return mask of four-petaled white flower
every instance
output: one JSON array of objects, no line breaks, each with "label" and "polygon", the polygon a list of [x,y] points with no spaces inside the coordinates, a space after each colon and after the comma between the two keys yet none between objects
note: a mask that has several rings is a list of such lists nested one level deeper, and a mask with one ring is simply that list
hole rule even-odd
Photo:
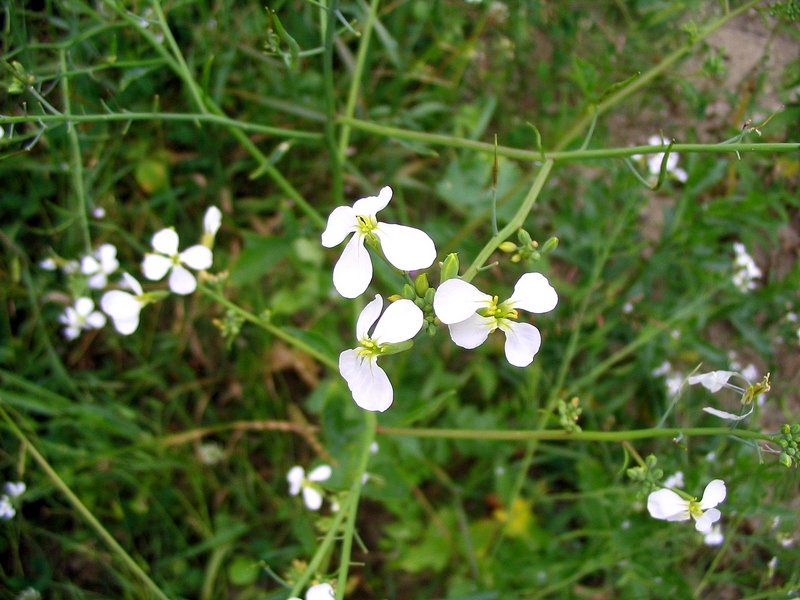
[{"label": "four-petaled white flower", "polygon": [[326,228],[321,237],[322,245],[330,248],[342,243],[349,233],[353,233],[333,271],[333,282],[336,289],[344,298],[356,298],[364,292],[372,279],[373,268],[365,242],[380,249],[390,264],[402,271],[425,269],[432,265],[436,257],[436,250],[432,239],[421,230],[401,225],[378,222],[375,214],[386,207],[392,196],[392,188],[387,186],[381,189],[378,195],[357,200],[352,207],[338,207],[329,216]]},{"label": "four-petaled white flower", "polygon": [[545,313],[554,309],[558,301],[557,293],[545,276],[539,273],[525,273],[518,281],[510,298],[498,304],[498,297],[483,293],[473,285],[460,279],[450,279],[441,284],[434,297],[433,305],[437,318],[448,325],[452,341],[462,348],[471,349],[481,345],[494,330],[500,329],[506,334],[505,355],[511,364],[518,367],[526,367],[532,362],[541,345],[541,335],[538,329],[532,325],[515,321],[519,308],[534,313]]},{"label": "four-petaled white flower", "polygon": [[290,487],[289,491],[292,496],[296,495],[302,491],[303,498],[306,505],[310,510],[318,510],[322,504],[322,496],[316,483],[324,481],[330,478],[332,471],[331,467],[327,465],[322,465],[312,470],[306,478],[304,469],[299,466],[292,467],[286,476]]},{"label": "four-petaled white flower", "polygon": [[101,308],[112,320],[117,331],[125,336],[132,333],[138,328],[140,312],[143,306],[147,304],[148,300],[139,282],[125,271],[122,275],[125,284],[133,293],[120,290],[112,290],[105,293],[101,299]]},{"label": "four-petaled white flower", "polygon": [[102,328],[106,322],[106,317],[100,312],[94,310],[94,303],[89,297],[81,297],[76,300],[74,306],[70,306],[66,307],[65,312],[59,317],[59,321],[66,326],[62,332],[67,340],[72,340],[78,337],[82,330],[97,329]]},{"label": "four-petaled white flower", "polygon": [[[377,358],[391,350],[390,346],[411,340],[422,328],[424,317],[422,310],[410,300],[402,299],[390,304],[378,321],[383,305],[383,298],[378,294],[363,310],[357,321],[356,332],[360,347],[342,352],[339,358],[339,367],[340,373],[347,383],[358,406],[367,410],[384,412],[393,402],[393,388],[385,372],[377,364]],[[377,322],[371,336],[368,330]]]},{"label": "four-petaled white flower", "polygon": [[107,276],[115,271],[119,267],[119,263],[116,257],[117,253],[116,247],[111,244],[103,244],[91,255],[84,256],[81,260],[80,266],[81,272],[85,275],[89,276],[88,282],[88,286],[93,289],[102,289],[106,287],[107,283]]},{"label": "four-petaled white flower", "polygon": [[150,280],[160,280],[170,271],[169,287],[172,292],[183,295],[190,294],[195,291],[197,284],[195,276],[182,265],[185,265],[196,270],[208,269],[211,265],[213,260],[212,252],[208,247],[198,244],[178,253],[179,243],[179,237],[173,228],[167,228],[156,233],[152,239],[152,246],[157,253],[148,253],[145,257],[142,266],[145,277]]},{"label": "four-petaled white flower", "polygon": [[705,488],[702,499],[698,502],[696,499],[688,500],[670,489],[663,489],[653,492],[648,496],[647,509],[651,516],[657,519],[672,521],[684,521],[694,518],[697,531],[704,533],[710,532],[713,524],[721,518],[721,513],[715,507],[726,498],[726,486],[722,480],[717,479],[710,482]]}]

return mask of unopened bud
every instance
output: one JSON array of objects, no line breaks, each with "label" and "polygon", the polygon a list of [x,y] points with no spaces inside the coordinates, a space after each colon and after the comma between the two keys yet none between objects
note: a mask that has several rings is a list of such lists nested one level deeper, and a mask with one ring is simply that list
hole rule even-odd
[{"label": "unopened bud", "polygon": [[532,243],[532,239],[529,233],[525,229],[520,229],[517,234],[521,246],[528,246]]},{"label": "unopened bud", "polygon": [[424,297],[426,292],[429,288],[429,284],[427,274],[423,273],[418,275],[414,282],[414,288],[418,296]]},{"label": "unopened bud", "polygon": [[792,465],[792,458],[786,454],[785,453],[781,453],[779,457],[778,462],[782,465],[786,467],[791,467]]},{"label": "unopened bud", "polygon": [[512,242],[508,241],[506,241],[502,243],[497,247],[502,251],[508,253],[514,252],[517,248],[517,245]]},{"label": "unopened bud", "polygon": [[545,243],[540,252],[543,253],[551,252],[557,248],[559,241],[557,237],[550,237]]},{"label": "unopened bud", "polygon": [[444,260],[441,267],[440,282],[441,283],[447,280],[457,277],[460,265],[457,253],[450,253]]},{"label": "unopened bud", "polygon": [[414,288],[410,284],[406,283],[403,287],[402,292],[402,296],[406,299],[413,300],[417,298]]},{"label": "unopened bud", "polygon": [[426,303],[430,306],[432,306],[434,297],[435,295],[435,290],[432,288],[428,288],[425,293],[424,298]]},{"label": "unopened bud", "polygon": [[652,469],[655,467],[657,463],[657,459],[655,455],[651,454],[646,457],[645,461],[646,467],[647,465],[648,469]]},{"label": "unopened bud", "polygon": [[387,298],[389,302],[395,302],[403,298],[404,297],[399,294],[393,294]]}]

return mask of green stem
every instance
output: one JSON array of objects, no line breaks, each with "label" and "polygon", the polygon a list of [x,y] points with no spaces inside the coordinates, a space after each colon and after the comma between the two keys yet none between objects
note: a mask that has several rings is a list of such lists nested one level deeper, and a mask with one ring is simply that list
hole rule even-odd
[{"label": "green stem", "polygon": [[734,435],[740,438],[772,441],[774,436],[756,431],[734,430],[725,427],[667,428],[654,428],[616,432],[596,431],[567,432],[562,430],[474,430],[419,428],[378,427],[377,431],[378,435],[385,435],[424,438],[489,440],[508,441],[582,441],[617,442],[664,437],[677,437],[678,435],[704,437],[727,435]]},{"label": "green stem", "polygon": [[27,449],[54,484],[67,498],[70,503],[83,517],[126,565],[144,584],[151,591],[152,595],[161,600],[169,600],[168,596],[156,585],[138,564],[120,545],[116,540],[94,516],[56,472],[9,416],[4,409],[0,408],[0,414],[12,431]]},{"label": "green stem", "polygon": [[333,370],[338,371],[338,361],[335,359],[324,354],[287,332],[241,307],[232,302],[220,294],[201,284],[197,287],[201,292],[242,317],[247,321],[256,325],[278,338],[313,357]]},{"label": "green stem", "polygon": [[186,121],[205,122],[257,133],[263,133],[290,138],[316,140],[322,139],[322,135],[318,133],[292,130],[245,122],[214,114],[184,113],[160,113],[156,112],[130,113],[123,113],[112,113],[81,115],[37,115],[15,116],[0,116],[0,124],[21,123],[54,123],[113,122],[120,121],[125,122],[146,120],[153,121]]},{"label": "green stem", "polygon": [[[70,152],[71,172],[75,197],[77,201],[77,205],[73,210],[77,219],[81,233],[85,253],[90,254],[92,250],[91,238],[89,230],[81,153],[77,130],[75,126],[69,121],[71,114],[71,107],[69,83],[69,79],[65,74],[62,78],[62,94],[64,109],[63,116],[67,122],[67,133],[70,146]],[[66,56],[66,49],[62,48],[59,52],[60,68],[63,74],[67,71]]]},{"label": "green stem", "polygon": [[[561,163],[596,159],[628,157],[637,154],[663,153],[669,145],[654,146],[648,145],[588,150],[556,151],[544,153],[498,145],[497,155],[509,158],[528,161],[540,161],[548,159]],[[339,117],[338,123],[350,125],[354,128],[389,137],[408,139],[430,144],[478,151],[492,154],[496,151],[494,144],[438,134],[434,134],[397,128],[347,117]],[[708,144],[673,144],[672,152],[719,153],[724,152],[787,152],[800,150],[800,142],[788,142],[786,143],[730,143]]]},{"label": "green stem", "polygon": [[[357,100],[372,32],[380,0],[372,0],[368,14],[362,30],[359,46],[344,114],[345,117],[352,118],[355,111],[355,107]],[[343,164],[345,159],[346,150],[349,143],[350,126],[344,123],[341,129],[338,150],[338,158],[339,164]]]},{"label": "green stem", "polygon": [[646,72],[631,83],[610,96],[605,100],[597,105],[592,113],[586,115],[573,124],[556,146],[554,150],[560,150],[564,148],[584,131],[590,124],[593,118],[596,118],[632,94],[645,86],[671,66],[698,43],[732,19],[758,4],[761,0],[751,0],[712,23],[668,56],[660,63]]},{"label": "green stem", "polygon": [[480,268],[502,242],[514,233],[524,222],[540,193],[554,164],[552,160],[547,160],[542,166],[531,188],[517,212],[507,225],[495,236],[493,236],[480,252],[463,276],[462,279],[468,282],[472,280]]},{"label": "green stem", "polygon": [[353,486],[350,492],[352,496],[350,509],[345,527],[342,545],[338,578],[339,583],[336,594],[336,600],[343,600],[345,593],[350,564],[350,560],[355,529],[358,505],[362,486],[362,478],[365,473],[376,431],[377,418],[374,412],[364,411],[366,426],[360,459]]},{"label": "green stem", "polygon": [[339,4],[339,0],[329,0],[326,15],[326,26],[324,33],[323,75],[325,87],[325,104],[326,110],[325,137],[327,141],[332,178],[332,191],[335,204],[343,204],[343,188],[342,165],[337,147],[336,134],[336,93],[333,72],[333,50],[334,38],[336,30],[335,23]]}]

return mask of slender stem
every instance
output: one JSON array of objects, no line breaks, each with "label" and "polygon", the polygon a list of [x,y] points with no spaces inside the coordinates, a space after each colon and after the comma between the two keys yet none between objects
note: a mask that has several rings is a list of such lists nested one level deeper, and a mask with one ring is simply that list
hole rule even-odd
[{"label": "slender stem", "polygon": [[[358,51],[352,77],[351,84],[346,105],[344,112],[345,117],[352,118],[354,113],[364,69],[371,36],[380,0],[372,0],[367,17],[361,32]],[[346,150],[349,143],[350,127],[348,124],[343,124],[340,131],[340,136],[338,150],[338,156],[339,164],[343,164],[345,159]]]},{"label": "slender stem", "polygon": [[[556,162],[570,162],[597,159],[627,157],[637,154],[663,153],[669,145],[657,146],[648,145],[601,149],[545,152],[544,155],[538,151],[519,149],[501,145],[497,147],[497,155],[519,160],[536,161],[551,159]],[[339,117],[337,122],[350,125],[354,128],[389,137],[408,139],[430,144],[478,151],[492,154],[496,151],[494,144],[456,137],[397,128],[348,117]],[[785,143],[731,143],[709,144],[673,144],[672,152],[719,153],[724,152],[788,152],[800,150],[800,142],[787,142]]]},{"label": "slender stem", "polygon": [[[78,222],[85,254],[90,254],[92,250],[91,238],[89,230],[81,152],[77,131],[76,127],[67,120],[67,133],[70,146],[70,158],[73,189],[77,203],[73,210]],[[71,107],[69,83],[69,77],[65,75],[62,78],[62,93],[64,109],[64,118],[69,120],[71,113]],[[66,56],[66,49],[61,48],[59,52],[60,68],[63,74],[67,71]]]},{"label": "slender stem", "polygon": [[638,452],[628,440],[623,440],[622,444],[629,453],[633,456],[636,461],[641,467],[646,468],[646,463]]},{"label": "slender stem", "polygon": [[325,87],[325,104],[326,110],[325,137],[327,141],[332,179],[332,191],[335,204],[343,203],[343,188],[342,165],[337,147],[336,134],[336,92],[333,71],[333,46],[336,29],[335,22],[340,0],[329,0],[326,15],[326,26],[324,33],[323,75]]},{"label": "slender stem", "polygon": [[0,408],[0,414],[12,431],[27,449],[39,465],[46,473],[56,487],[65,495],[70,503],[74,507],[126,565],[144,584],[151,591],[152,595],[161,600],[169,600],[168,596],[155,584],[139,565],[121,546],[62,479],[49,463],[24,434],[3,408]]},{"label": "slender stem", "polygon": [[511,220],[497,235],[492,237],[480,252],[463,276],[462,279],[468,282],[472,280],[480,268],[503,241],[515,232],[524,222],[539,195],[552,168],[553,160],[547,160],[542,166],[531,188],[517,212]]},{"label": "slender stem", "polygon": [[336,600],[343,600],[344,598],[350,563],[358,506],[362,484],[362,478],[365,473],[376,431],[377,419],[374,412],[364,411],[366,429],[361,450],[361,455],[353,486],[350,493],[352,496],[350,509],[345,527],[342,545],[338,578],[339,583],[336,595]]},{"label": "slender stem", "polygon": [[731,435],[741,438],[772,441],[774,436],[756,431],[733,430],[725,427],[705,428],[655,428],[615,432],[603,431],[591,431],[569,432],[561,430],[478,430],[378,427],[377,433],[381,435],[445,439],[470,439],[479,440],[518,441],[538,440],[543,441],[583,441],[614,442],[665,437],[677,437],[678,435],[703,437]]},{"label": "slender stem", "polygon": [[314,140],[322,139],[322,135],[318,133],[279,128],[241,121],[214,114],[202,113],[123,112],[83,115],[52,114],[48,115],[0,116],[0,124],[21,123],[27,122],[40,123],[64,123],[134,121],[146,120],[153,121],[186,121],[205,122],[257,133],[263,133],[290,138]]},{"label": "slender stem", "polygon": [[324,354],[287,332],[267,321],[257,316],[232,302],[220,294],[201,284],[197,287],[201,292],[238,314],[246,320],[266,330],[266,331],[298,349],[308,354],[327,366],[332,369],[338,371],[338,363],[335,359]]},{"label": "slender stem", "polygon": [[664,59],[657,65],[646,72],[628,85],[619,90],[597,105],[592,112],[575,122],[557,144],[554,150],[560,150],[564,148],[584,131],[590,124],[592,120],[610,109],[635,92],[647,85],[656,77],[661,74],[697,44],[732,19],[758,4],[761,0],[751,0],[712,23]]}]

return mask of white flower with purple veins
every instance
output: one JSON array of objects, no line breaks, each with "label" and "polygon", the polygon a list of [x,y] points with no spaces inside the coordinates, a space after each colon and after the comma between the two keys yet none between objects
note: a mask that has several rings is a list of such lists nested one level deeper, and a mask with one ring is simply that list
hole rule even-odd
[{"label": "white flower with purple veins", "polygon": [[734,243],[734,253],[735,251],[733,281],[735,286],[742,292],[746,292],[757,287],[756,280],[762,276],[762,272],[748,253],[744,244],[738,243]]},{"label": "white flower with purple veins", "polygon": [[102,289],[106,287],[107,283],[107,276],[115,271],[119,268],[119,263],[116,257],[117,253],[116,247],[111,244],[103,244],[91,255],[84,256],[81,261],[80,266],[81,272],[88,277],[88,286],[93,289]]},{"label": "white flower with purple veins", "polygon": [[701,500],[691,499],[686,499],[674,491],[667,489],[663,489],[653,492],[648,496],[647,507],[649,514],[656,519],[671,521],[683,521],[694,519],[697,531],[704,533],[710,532],[713,524],[721,519],[721,512],[714,507],[724,501],[726,494],[726,486],[722,480],[717,479],[710,482],[706,487]]},{"label": "white flower with purple veins", "polygon": [[[340,373],[347,383],[357,405],[366,410],[383,412],[393,403],[393,388],[386,374],[377,363],[378,356],[392,354],[410,347],[410,341],[422,328],[424,317],[422,310],[410,300],[402,299],[390,304],[381,317],[383,298],[377,294],[374,299],[363,309],[357,321],[356,332],[360,347],[342,352],[339,358],[339,367]],[[368,332],[375,325],[373,333]]]},{"label": "white flower with purple veins", "polygon": [[506,334],[505,354],[510,364],[519,367],[526,367],[532,362],[541,345],[541,335],[538,329],[530,324],[517,322],[519,308],[534,313],[545,313],[554,309],[558,301],[557,293],[545,276],[539,273],[525,273],[518,281],[510,298],[502,303],[498,303],[498,297],[483,293],[473,285],[460,279],[450,279],[441,284],[436,292],[433,303],[434,310],[439,320],[448,325],[452,341],[461,348],[471,349],[481,345],[495,329],[500,329]]},{"label": "white flower with purple veins", "polygon": [[353,233],[333,271],[333,282],[336,289],[344,298],[356,298],[364,292],[372,279],[373,267],[365,243],[381,251],[391,265],[403,272],[429,268],[436,258],[436,250],[432,239],[420,229],[394,224],[389,224],[377,221],[376,213],[386,207],[392,196],[392,188],[387,186],[381,189],[378,195],[357,200],[352,207],[338,207],[329,216],[326,228],[321,237],[321,244],[328,248],[337,246],[351,233]]},{"label": "white flower with purple veins", "polygon": [[66,326],[62,332],[67,340],[73,340],[79,336],[82,330],[98,329],[103,327],[106,323],[106,317],[100,312],[94,310],[95,304],[89,297],[81,297],[76,300],[74,306],[68,306],[63,314],[59,317],[59,321]]},{"label": "white flower with purple veins", "polygon": [[124,285],[134,293],[121,290],[112,290],[105,293],[101,299],[101,308],[112,320],[117,331],[125,336],[132,333],[138,328],[140,313],[143,306],[150,302],[138,281],[127,273],[122,273]]},{"label": "white flower with purple veins", "polygon": [[162,279],[169,271],[169,289],[176,294],[185,295],[193,293],[197,286],[196,278],[186,267],[198,270],[208,269],[212,265],[213,257],[212,252],[208,247],[198,244],[191,247],[179,253],[179,237],[173,228],[167,228],[156,233],[152,239],[152,245],[156,253],[147,253],[141,267],[147,279],[156,281]]},{"label": "white flower with purple veins", "polygon": [[289,491],[292,496],[297,495],[302,491],[304,502],[309,510],[317,510],[321,507],[323,498],[321,493],[317,484],[330,478],[332,474],[332,470],[330,466],[326,465],[322,465],[312,470],[306,478],[304,469],[299,466],[292,467],[287,475],[287,480],[290,486]]}]

